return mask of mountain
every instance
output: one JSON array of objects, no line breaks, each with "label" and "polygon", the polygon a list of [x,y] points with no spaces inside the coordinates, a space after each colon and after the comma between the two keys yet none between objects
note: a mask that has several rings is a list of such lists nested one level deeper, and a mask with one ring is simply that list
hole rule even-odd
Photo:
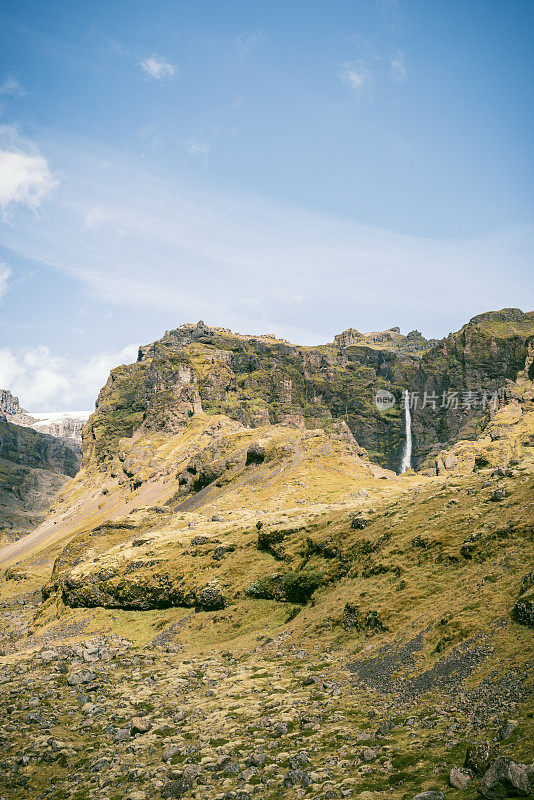
[{"label": "mountain", "polygon": [[432,344],[418,336],[403,337],[395,328],[380,334],[360,335],[352,329],[336,337],[336,343],[305,348],[270,336],[245,336],[220,328],[210,328],[200,322],[167,332],[160,340],[140,348],[137,363],[114,370],[98,398],[96,413],[91,416],[85,436],[84,459],[105,464],[120,437],[131,436],[135,430],[175,430],[200,409],[209,414],[222,413],[252,428],[281,423],[303,428],[320,427],[330,433],[341,423],[346,424],[359,444],[367,450],[374,461],[390,469],[396,469],[400,463],[404,432],[402,414],[399,406],[386,416],[377,409],[374,398],[378,388],[392,390],[400,398],[404,387],[416,373],[421,356]]},{"label": "mountain", "polygon": [[83,428],[89,416],[89,412],[74,412],[70,411],[37,413],[31,414],[20,407],[18,398],[13,396],[9,390],[0,390],[0,412],[6,417],[7,421],[30,428],[42,433],[51,435],[61,440],[74,452],[81,455],[82,433]]},{"label": "mountain", "polygon": [[60,440],[48,435],[39,433],[29,428],[9,423],[4,415],[0,415],[0,537],[15,538],[33,528],[42,521],[54,497],[67,480],[76,474],[78,467],[78,461],[75,453]]},{"label": "mountain", "polygon": [[[396,328],[366,335],[350,328],[325,345],[304,348],[270,336],[247,336],[201,324],[181,326],[139,350],[138,361],[113,370],[84,429],[82,468],[59,492],[45,520],[35,531],[0,551],[3,672],[0,681],[0,759],[5,778],[0,795],[6,798],[207,798],[217,800],[356,797],[360,800],[443,800],[529,796],[533,787],[531,707],[534,611],[534,314],[506,309],[480,315],[440,342],[423,340],[417,331],[404,338]],[[413,434],[412,468],[398,475],[408,420]]]}]

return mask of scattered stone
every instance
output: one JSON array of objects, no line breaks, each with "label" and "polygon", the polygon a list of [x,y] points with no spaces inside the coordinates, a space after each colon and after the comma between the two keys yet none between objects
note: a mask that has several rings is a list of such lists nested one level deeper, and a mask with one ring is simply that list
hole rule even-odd
[{"label": "scattered stone", "polygon": [[162,754],[162,759],[165,763],[169,761],[176,755],[180,752],[179,748],[175,746],[170,746],[165,749]]},{"label": "scattered stone", "polygon": [[463,789],[470,785],[476,776],[473,771],[465,767],[454,767],[450,770],[449,781],[451,786],[458,789]]},{"label": "scattered stone", "polygon": [[414,796],[413,800],[444,800],[444,793],[441,791],[437,791],[431,790],[429,791],[425,791]]},{"label": "scattered stone", "polygon": [[92,683],[96,681],[98,677],[96,673],[86,669],[82,669],[72,673],[68,676],[67,681],[69,685],[73,686]]},{"label": "scattered stone", "polygon": [[205,544],[210,542],[210,537],[203,535],[195,535],[190,541],[190,546],[197,546]]},{"label": "scattered stone", "polygon": [[148,718],[144,717],[134,717],[130,723],[130,732],[133,737],[137,734],[143,734],[148,732],[151,728],[152,724]]},{"label": "scattered stone", "polygon": [[166,783],[161,790],[161,794],[162,798],[167,799],[181,798],[185,793],[189,791],[192,785],[192,781],[186,778],[182,775]]},{"label": "scattered stone", "polygon": [[518,726],[518,722],[515,720],[505,720],[499,730],[497,734],[497,738],[502,741],[510,738]]}]

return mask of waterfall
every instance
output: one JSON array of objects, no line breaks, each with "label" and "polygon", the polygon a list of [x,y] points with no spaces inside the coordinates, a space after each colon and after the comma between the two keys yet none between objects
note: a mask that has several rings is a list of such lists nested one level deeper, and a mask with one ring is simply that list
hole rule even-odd
[{"label": "waterfall", "polygon": [[405,389],[404,396],[405,418],[405,441],[403,454],[401,463],[400,472],[401,474],[411,467],[412,445],[411,417],[409,392]]}]

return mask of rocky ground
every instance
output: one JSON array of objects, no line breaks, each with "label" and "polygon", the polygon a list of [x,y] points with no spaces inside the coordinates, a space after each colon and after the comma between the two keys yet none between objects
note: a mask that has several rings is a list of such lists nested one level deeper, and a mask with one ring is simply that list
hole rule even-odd
[{"label": "rocky ground", "polygon": [[[529,756],[526,677],[520,670],[495,683],[470,689],[461,682],[462,668],[470,674],[473,646],[455,653],[456,676],[448,664],[449,683],[445,691],[437,670],[425,686],[380,690],[375,677],[380,673],[387,684],[391,676],[387,653],[382,653],[382,669],[373,668],[371,681],[366,655],[343,648],[307,649],[289,641],[283,631],[273,637],[260,636],[249,652],[216,651],[187,657],[181,652],[176,629],[140,648],[117,636],[77,637],[76,643],[65,643],[72,629],[56,627],[30,651],[16,651],[5,662],[0,680],[2,717],[0,728],[0,798],[134,799],[191,797],[236,800],[259,798],[412,798],[423,793],[426,800],[442,797],[456,798],[527,796],[534,776],[534,768],[521,765]],[[3,608],[2,616],[33,614],[31,596]],[[404,668],[410,664],[409,646],[404,653]],[[485,646],[481,636],[474,651]]]}]

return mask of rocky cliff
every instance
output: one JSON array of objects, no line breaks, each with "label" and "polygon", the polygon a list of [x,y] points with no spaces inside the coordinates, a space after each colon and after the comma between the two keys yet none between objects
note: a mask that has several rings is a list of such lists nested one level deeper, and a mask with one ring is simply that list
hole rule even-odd
[{"label": "rocky cliff", "polygon": [[12,538],[31,529],[41,522],[55,495],[68,479],[77,473],[78,461],[75,453],[54,437],[42,434],[25,427],[11,424],[3,415],[0,419],[0,536]]},{"label": "rocky cliff", "polygon": [[223,413],[250,427],[281,423],[307,428],[321,427],[330,432],[342,422],[376,462],[387,468],[396,469],[400,460],[403,438],[402,414],[398,406],[386,414],[377,409],[374,400],[377,389],[390,389],[400,398],[403,388],[414,377],[420,357],[431,344],[421,338],[409,339],[394,331],[358,337],[342,334],[335,343],[313,347],[303,347],[265,336],[243,336],[220,328],[209,328],[201,322],[169,331],[157,342],[140,348],[137,364],[116,368],[99,395],[95,414],[90,419],[85,433],[84,464],[93,459],[104,465],[120,438],[141,430],[175,430],[201,409],[209,413]]},{"label": "rocky cliff", "polygon": [[489,422],[492,410],[510,398],[512,385],[526,368],[531,380],[533,376],[532,358],[534,347],[534,312],[526,313],[514,308],[477,315],[459,331],[451,334],[423,355],[409,387],[414,399],[412,418],[414,445],[414,465],[420,465],[431,456],[458,439],[476,438]]},{"label": "rocky cliff", "polygon": [[[375,463],[396,471],[400,464],[404,440],[404,425],[401,399],[407,387],[415,401],[413,413],[414,465],[418,465],[456,439],[474,437],[489,421],[491,401],[502,402],[507,386],[524,367],[534,336],[534,315],[514,309],[480,315],[442,341],[424,340],[416,330],[403,337],[397,329],[362,335],[352,328],[335,337],[335,343],[306,348],[269,337],[244,336],[200,323],[169,331],[157,342],[140,348],[137,363],[115,369],[97,398],[96,413],[91,416],[85,434],[84,464],[94,461],[105,466],[121,437],[133,435],[135,431],[176,430],[197,412],[223,413],[250,427],[280,423],[332,431],[342,422]],[[385,411],[376,407],[375,396],[379,389],[390,391],[397,402]]]},{"label": "rocky cliff", "polygon": [[3,414],[8,421],[21,426],[29,427],[41,433],[50,435],[62,441],[72,450],[81,457],[82,431],[89,414],[84,412],[66,412],[31,414],[20,406],[19,399],[7,390],[0,390],[0,414]]}]

